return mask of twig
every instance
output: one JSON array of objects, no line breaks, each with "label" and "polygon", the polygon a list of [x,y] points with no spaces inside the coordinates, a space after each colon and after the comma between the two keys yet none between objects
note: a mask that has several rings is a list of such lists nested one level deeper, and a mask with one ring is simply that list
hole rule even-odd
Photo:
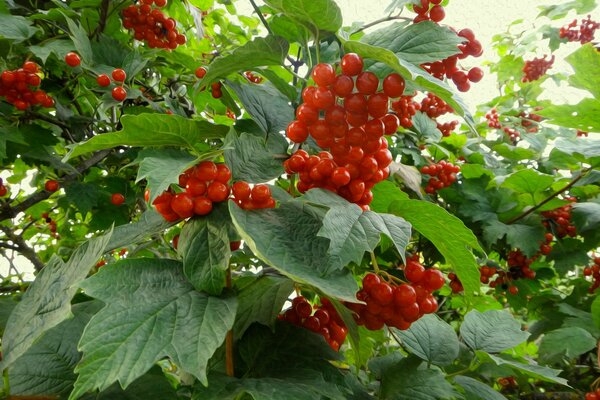
[{"label": "twig", "polygon": [[108,10],[110,2],[109,0],[102,0],[100,7],[100,15],[98,25],[94,32],[93,31],[92,37],[99,37],[103,32],[106,26],[106,23],[108,15]]},{"label": "twig", "polygon": [[399,20],[412,21],[410,18],[404,17],[397,15],[395,16],[388,16],[363,25],[362,27],[355,31],[350,34],[351,35],[358,33],[376,25],[382,23],[395,20]]},{"label": "twig", "polygon": [[[34,193],[20,203],[12,206],[5,204],[0,208],[0,222],[11,218],[15,218],[20,212],[23,212],[32,206],[50,197],[52,192],[41,190]],[[111,152],[111,148],[106,150],[102,150],[95,153],[88,159],[84,161],[77,167],[75,172],[65,176],[62,180],[64,182],[69,182],[74,180],[83,172],[102,161]]]},{"label": "twig", "polygon": [[269,34],[272,34],[273,33],[270,27],[262,14],[262,13],[259,8],[254,1],[255,0],[249,0],[256,13],[257,13],[259,18],[267,30]]}]

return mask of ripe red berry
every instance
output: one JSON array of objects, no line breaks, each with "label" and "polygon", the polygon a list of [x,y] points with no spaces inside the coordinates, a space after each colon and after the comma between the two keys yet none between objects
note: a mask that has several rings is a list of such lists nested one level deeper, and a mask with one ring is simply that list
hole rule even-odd
[{"label": "ripe red berry", "polygon": [[50,192],[54,192],[58,190],[59,188],[59,183],[55,180],[49,180],[45,182],[45,190],[49,191]]},{"label": "ripe red berry", "polygon": [[438,269],[430,268],[425,271],[421,280],[420,283],[422,285],[427,289],[431,291],[439,290],[443,286],[445,282],[444,276]]},{"label": "ripe red berry", "polygon": [[39,67],[35,62],[29,61],[25,61],[27,62],[24,62],[22,67],[24,71],[34,74],[38,72],[39,72]]},{"label": "ripe red berry", "polygon": [[252,189],[251,194],[252,200],[256,202],[257,203],[263,203],[268,201],[271,197],[271,193],[270,188],[266,185],[260,184],[256,184]]},{"label": "ripe red berry", "polygon": [[369,291],[369,296],[381,306],[386,306],[392,302],[393,298],[393,292],[391,286],[384,282],[382,283],[376,284],[371,287]]},{"label": "ripe red berry", "polygon": [[235,182],[232,186],[232,191],[234,196],[236,200],[240,201],[244,201],[249,199],[251,194],[251,190],[250,186],[247,182],[241,181],[237,181],[239,182]]},{"label": "ripe red berry", "polygon": [[354,53],[348,53],[343,56],[341,62],[341,67],[343,75],[351,76],[355,76],[362,72],[363,66],[363,60],[358,54]]},{"label": "ripe red berry", "polygon": [[217,174],[216,181],[226,184],[228,184],[228,183],[232,176],[231,170],[224,164],[217,164]]},{"label": "ripe red berry", "polygon": [[286,133],[287,131],[287,136],[292,142],[297,143],[301,143],[305,141],[308,137],[308,129],[304,123],[300,121],[295,120],[290,123],[287,128]]},{"label": "ripe red berry", "polygon": [[71,67],[76,67],[80,65],[81,61],[81,60],[78,54],[73,52],[70,52],[66,54],[65,58],[65,62]]},{"label": "ripe red berry", "polygon": [[378,275],[371,273],[369,273],[364,277],[362,281],[363,285],[363,289],[369,293],[375,285],[376,285],[382,282],[381,281]]},{"label": "ripe red berry", "polygon": [[405,81],[402,76],[396,73],[392,73],[387,76],[383,81],[383,88],[384,92],[388,97],[392,98],[396,98],[401,97],[405,89]]},{"label": "ripe red berry", "polygon": [[218,174],[218,170],[214,162],[210,161],[203,161],[197,165],[194,169],[194,176],[198,179],[205,181],[210,181],[215,180]]},{"label": "ripe red berry", "polygon": [[126,90],[122,87],[119,86],[112,89],[112,96],[115,101],[121,102],[126,99],[127,95],[127,94]]},{"label": "ripe red berry", "polygon": [[207,192],[207,197],[213,202],[221,202],[227,199],[229,195],[229,188],[226,184],[217,181],[213,181],[208,187]]},{"label": "ripe red berry", "polygon": [[326,87],[334,83],[335,79],[335,72],[333,68],[330,64],[321,63],[315,66],[312,72],[313,79],[317,85],[322,87]]},{"label": "ripe red berry", "polygon": [[193,200],[193,211],[196,215],[200,215],[201,216],[209,214],[212,210],[212,204],[211,200],[206,197],[202,196],[198,196],[200,197],[195,197]]},{"label": "ripe red berry", "polygon": [[102,87],[106,87],[110,85],[110,80],[109,76],[105,74],[102,74],[98,76],[96,80],[97,80],[98,85]]},{"label": "ripe red berry", "polygon": [[438,22],[442,21],[445,17],[445,12],[444,8],[440,5],[435,5],[430,11],[430,19],[435,22]]},{"label": "ripe red berry", "polygon": [[119,68],[112,70],[112,79],[118,82],[124,82],[126,78],[126,74],[124,70]]},{"label": "ripe red berry", "polygon": [[241,241],[234,241],[230,242],[230,249],[231,251],[235,251],[239,249],[241,246]]},{"label": "ripe red berry", "polygon": [[480,82],[484,75],[483,71],[478,67],[474,67],[469,70],[469,71],[467,75],[468,76],[468,80],[474,83]]},{"label": "ripe red berry", "polygon": [[405,267],[404,272],[406,277],[410,282],[415,283],[420,282],[424,275],[425,269],[419,262],[409,261]]},{"label": "ripe red berry", "polygon": [[368,95],[374,94],[377,90],[379,84],[379,80],[375,74],[371,72],[367,71],[361,73],[357,76],[356,83],[356,87],[359,92],[360,93]]},{"label": "ripe red berry", "polygon": [[120,193],[113,193],[111,197],[111,203],[114,205],[118,206],[124,203],[125,199],[125,197]]},{"label": "ripe red berry", "polygon": [[198,67],[195,71],[195,74],[197,78],[201,79],[206,75],[207,71],[207,69],[206,68],[201,66],[202,67]]},{"label": "ripe red berry", "polygon": [[174,196],[170,204],[173,211],[180,217],[184,219],[191,217],[194,213],[194,202],[189,194],[182,192],[184,193],[179,193]]}]

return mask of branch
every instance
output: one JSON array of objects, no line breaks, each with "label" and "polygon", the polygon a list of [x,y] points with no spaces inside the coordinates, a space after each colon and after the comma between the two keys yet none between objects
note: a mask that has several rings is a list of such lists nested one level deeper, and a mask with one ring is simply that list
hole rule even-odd
[{"label": "branch", "polygon": [[[52,192],[41,190],[34,193],[20,203],[13,206],[6,204],[0,206],[0,222],[9,219],[14,218],[21,212],[23,212],[32,206],[50,197]],[[64,182],[69,182],[74,180],[83,172],[102,161],[112,151],[109,149],[95,152],[89,159],[84,161],[77,167],[75,172],[65,176],[62,180]]]},{"label": "branch", "polygon": [[270,27],[262,14],[262,13],[254,1],[255,0],[249,0],[256,13],[257,13],[259,18],[267,30],[269,34],[272,34],[272,31]]},{"label": "branch", "polygon": [[509,220],[506,224],[510,225],[520,220],[529,215],[559,195],[570,189],[570,188],[587,174],[591,169],[586,169],[588,170],[583,171],[579,176],[575,178],[568,184],[563,188],[552,194],[545,199],[541,202],[519,215]]},{"label": "branch", "polygon": [[17,251],[29,260],[33,264],[36,271],[40,271],[44,267],[44,263],[38,258],[36,253],[33,248],[30,247],[23,238],[23,237],[12,232],[10,228],[0,225],[0,230],[2,230],[11,241],[18,247]]},{"label": "branch", "polygon": [[392,16],[391,15],[366,24],[357,30],[351,33],[350,35],[352,35],[363,31],[378,24],[395,20],[399,20],[412,21],[412,19],[406,17],[398,16],[400,15]]},{"label": "branch", "polygon": [[100,6],[100,15],[98,25],[94,32],[93,31],[92,37],[96,37],[100,35],[104,30],[106,26],[106,23],[108,15],[108,10],[110,2],[109,0],[102,0],[102,2]]}]

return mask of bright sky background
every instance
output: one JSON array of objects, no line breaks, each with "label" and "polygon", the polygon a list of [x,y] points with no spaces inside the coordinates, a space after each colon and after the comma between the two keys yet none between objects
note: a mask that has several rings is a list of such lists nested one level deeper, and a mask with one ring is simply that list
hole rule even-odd
[{"label": "bright sky background", "polygon": [[[491,48],[491,41],[494,34],[505,32],[510,23],[518,19],[525,19],[523,27],[540,26],[549,22],[555,26],[560,27],[563,23],[551,22],[547,19],[534,20],[539,12],[538,6],[565,2],[560,0],[451,0],[449,5],[445,8],[446,17],[442,23],[460,29],[468,27],[474,31],[478,40],[482,43],[485,51],[482,57],[476,59],[469,57],[464,65],[467,67],[480,66],[486,61],[494,61],[496,57]],[[342,10],[345,25],[350,25],[354,22],[370,22],[385,16],[384,10],[392,0],[370,0],[366,5],[364,0],[335,0]],[[472,111],[475,111],[475,105],[490,101],[497,93],[495,77],[487,74],[481,82],[472,85],[470,91],[462,95]],[[583,92],[558,88],[550,82],[546,83],[547,90],[543,97],[554,99],[556,103],[574,103],[580,100]],[[569,73],[570,67],[561,60],[577,48],[578,43],[563,46],[556,53],[557,59],[551,71]],[[31,279],[29,261],[19,256],[15,262],[22,272],[29,272],[25,279]],[[236,5],[240,13],[251,14],[253,10],[249,1],[243,0],[237,0]],[[0,257],[0,275],[6,275],[8,271],[8,262]],[[600,8],[591,13],[594,20],[600,20]],[[543,50],[537,54],[531,54],[531,58],[545,55]],[[565,19],[566,24],[576,17],[572,14]],[[0,176],[4,177],[8,176],[8,171],[1,171]],[[375,30],[383,26],[383,24],[370,29]],[[415,15],[405,11],[407,16]],[[262,4],[261,0],[257,0],[258,5]],[[13,185],[13,190],[18,189]]]}]

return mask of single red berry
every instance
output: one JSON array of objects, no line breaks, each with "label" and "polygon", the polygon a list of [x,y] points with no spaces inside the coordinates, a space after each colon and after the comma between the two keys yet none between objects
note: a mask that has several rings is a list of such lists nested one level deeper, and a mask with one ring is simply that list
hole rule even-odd
[{"label": "single red berry", "polygon": [[118,82],[124,82],[126,78],[126,74],[124,70],[119,68],[112,70],[112,79]]},{"label": "single red berry", "polygon": [[224,164],[217,164],[217,177],[214,179],[217,181],[225,184],[229,184],[228,183],[232,176],[231,170]]},{"label": "single red berry", "polygon": [[322,63],[315,66],[312,72],[313,79],[317,85],[322,87],[326,87],[334,83],[335,79],[335,72],[333,68],[330,64]]},{"label": "single red berry", "polygon": [[474,67],[469,70],[469,71],[467,75],[468,76],[468,80],[474,83],[480,82],[484,75],[483,71],[478,67]]},{"label": "single red berry", "polygon": [[381,281],[378,275],[371,273],[369,273],[362,279],[363,289],[369,293],[375,285],[376,285],[382,282]]},{"label": "single red berry", "polygon": [[230,249],[231,251],[235,251],[239,249],[241,246],[241,241],[234,241],[230,242]]},{"label": "single red berry", "polygon": [[120,193],[113,193],[111,197],[111,203],[114,205],[118,206],[124,203],[125,201],[125,197]]},{"label": "single red berry", "polygon": [[271,197],[271,193],[270,189],[267,185],[261,184],[257,184],[252,188],[251,195],[253,201],[257,203],[263,203],[268,201]]},{"label": "single red berry", "polygon": [[440,5],[435,5],[430,11],[429,16],[430,14],[430,19],[435,22],[439,22],[443,20],[445,17],[445,12],[444,8]]},{"label": "single red berry", "polygon": [[513,295],[517,295],[519,291],[518,287],[514,286],[510,286],[508,289],[511,294]]},{"label": "single red berry", "polygon": [[102,74],[98,76],[96,80],[97,80],[98,85],[102,87],[106,87],[110,85],[110,80],[109,76],[105,74]]},{"label": "single red berry", "polygon": [[199,179],[203,181],[210,181],[215,180],[218,174],[218,170],[215,163],[211,161],[203,161],[197,165],[194,169],[194,176]]},{"label": "single red berry", "polygon": [[127,95],[127,94],[126,90],[122,87],[119,86],[112,89],[112,96],[115,101],[121,102],[126,99]]},{"label": "single red berry", "polygon": [[203,216],[209,214],[212,210],[212,204],[211,200],[206,197],[202,196],[198,196],[200,197],[195,197],[193,200],[193,210],[194,214]]},{"label": "single red berry", "polygon": [[348,53],[343,56],[341,62],[341,67],[343,75],[351,76],[355,76],[362,72],[363,66],[363,60],[358,54],[354,53]]},{"label": "single red berry", "polygon": [[420,282],[424,275],[425,269],[419,262],[409,261],[405,267],[404,272],[406,277],[410,282],[415,283]]},{"label": "single red berry", "polygon": [[23,63],[22,69],[27,72],[30,73],[34,74],[39,72],[39,66],[34,62],[31,61],[27,61]]},{"label": "single red berry", "polygon": [[58,190],[59,188],[59,183],[55,180],[49,180],[45,182],[45,190],[49,191],[50,192],[54,192]]},{"label": "single red berry", "polygon": [[304,322],[303,323],[303,327],[314,332],[319,332],[321,328],[321,324],[319,319],[317,317],[313,316],[308,316]]},{"label": "single red berry", "polygon": [[386,95],[391,98],[396,98],[401,97],[405,89],[405,81],[402,76],[396,73],[392,73],[387,76],[383,81],[383,90]]},{"label": "single red berry", "polygon": [[207,197],[213,202],[221,202],[225,200],[229,197],[229,187],[225,184],[221,182],[217,181],[213,181],[208,187],[207,192]]},{"label": "single red berry", "polygon": [[438,270],[434,268],[430,268],[425,271],[421,280],[420,283],[422,285],[427,289],[431,291],[439,290],[444,285],[445,281],[443,274]]},{"label": "single red berry", "polygon": [[416,293],[413,287],[408,284],[402,284],[394,288],[393,299],[394,305],[397,307],[405,307],[411,304],[416,303]]},{"label": "single red berry", "polygon": [[371,72],[368,71],[360,73],[357,77],[356,82],[356,87],[359,93],[369,95],[374,94],[377,90],[379,84],[379,80],[375,74]]},{"label": "single red berry", "polygon": [[249,199],[251,194],[251,190],[250,186],[247,182],[243,181],[237,181],[239,182],[235,182],[232,186],[232,191],[234,196],[237,201],[244,201]]},{"label": "single red berry", "polygon": [[370,288],[369,293],[370,297],[381,306],[386,306],[392,302],[393,298],[393,291],[390,285],[384,282],[374,285]]},{"label": "single red berry", "polygon": [[180,217],[184,219],[191,217],[194,213],[194,202],[191,196],[184,192],[183,193],[179,193],[172,197],[171,204],[170,204],[173,211]]},{"label": "single red berry", "polygon": [[195,71],[195,74],[197,78],[201,79],[206,75],[207,71],[207,69],[206,68],[201,66],[202,67],[198,67]]},{"label": "single red berry", "polygon": [[65,62],[71,67],[76,67],[80,65],[81,61],[81,60],[78,54],[74,52],[70,52],[66,54],[65,58]]}]

